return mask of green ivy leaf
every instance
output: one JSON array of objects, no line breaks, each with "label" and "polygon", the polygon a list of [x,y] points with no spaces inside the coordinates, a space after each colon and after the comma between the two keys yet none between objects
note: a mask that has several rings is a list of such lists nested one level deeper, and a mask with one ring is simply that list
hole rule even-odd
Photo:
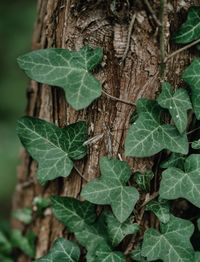
[{"label": "green ivy leaf", "polygon": [[18,63],[21,69],[23,69],[28,76],[28,77],[41,83],[57,86],[64,88],[66,94],[66,98],[68,102],[73,108],[77,110],[82,109],[88,106],[94,99],[98,98],[101,94],[101,86],[98,80],[94,78],[90,72],[101,62],[103,56],[102,49],[98,48],[94,49],[88,46],[86,46],[79,50],[81,51],[71,51],[63,49],[57,48],[43,49],[31,52],[21,56],[18,59]]},{"label": "green ivy leaf", "polygon": [[199,86],[200,78],[200,59],[194,59],[190,66],[185,69],[183,73],[182,77],[185,82],[190,85],[191,89],[191,99],[194,111],[197,119],[199,120],[200,118],[200,84]]},{"label": "green ivy leaf", "polygon": [[149,229],[145,232],[144,237],[142,248],[142,256],[147,257],[147,260],[150,261],[160,259],[164,262],[178,261],[181,262],[188,262],[193,261],[194,254],[192,244],[191,246],[190,239],[191,235],[193,234],[194,228],[193,224],[191,222],[178,218],[171,216],[170,221],[166,224],[161,224],[161,233],[154,229]]},{"label": "green ivy leaf", "polygon": [[11,239],[12,243],[13,246],[18,248],[24,252],[27,255],[31,257],[34,257],[35,253],[35,243],[36,235],[31,231],[29,231],[24,237],[21,232],[21,231],[17,230],[17,229],[12,231]]},{"label": "green ivy leaf", "polygon": [[32,209],[30,208],[22,208],[24,209],[19,209],[12,212],[12,216],[16,219],[24,223],[25,224],[30,224],[32,220]]},{"label": "green ivy leaf", "polygon": [[82,144],[87,138],[87,128],[85,122],[79,122],[69,125],[64,128],[59,128],[55,125],[44,120],[39,119],[30,117],[23,117],[18,120],[17,128],[17,132],[20,139],[22,143],[27,150],[30,154],[39,164],[39,168],[37,174],[38,179],[41,184],[45,184],[48,180],[52,180],[60,176],[65,177],[69,175],[73,167],[73,160],[79,159],[85,156],[86,152],[86,147]]},{"label": "green ivy leaf", "polygon": [[148,157],[154,155],[164,149],[170,150],[170,151],[178,153],[187,154],[188,152],[188,143],[186,134],[180,135],[175,126],[167,124],[161,124],[160,121],[161,108],[158,105],[156,101],[144,99],[139,99],[137,102],[137,109],[139,117],[132,125],[129,129],[128,132],[125,143],[125,153],[127,156],[142,157]]},{"label": "green ivy leaf", "polygon": [[200,232],[200,217],[197,221],[197,225]]},{"label": "green ivy leaf", "polygon": [[150,183],[154,176],[154,173],[151,171],[146,171],[143,173],[139,172],[135,172],[134,175],[134,179],[137,184],[141,190],[145,192],[149,192],[150,190]]},{"label": "green ivy leaf", "polygon": [[162,91],[160,95],[158,96],[157,101],[160,106],[164,108],[169,110],[170,114],[171,115],[175,125],[180,133],[182,134],[186,129],[187,125],[187,111],[192,108],[192,107],[189,96],[186,90],[182,88],[177,89],[177,91],[173,92],[172,86],[167,82],[166,82],[162,84]]},{"label": "green ivy leaf", "polygon": [[108,214],[106,218],[108,235],[112,246],[117,246],[127,235],[132,234],[136,234],[139,230],[139,225],[135,223],[132,223],[131,220],[125,221],[124,223],[120,223],[111,213],[109,214]]},{"label": "green ivy leaf", "polygon": [[122,252],[113,252],[112,250],[106,249],[101,249],[96,252],[96,259],[93,261],[98,262],[126,262],[126,258],[123,254]]},{"label": "green ivy leaf", "polygon": [[116,159],[110,159],[106,157],[102,157],[100,160],[100,168],[102,175],[100,178],[95,179],[87,184],[83,189],[81,193],[82,197],[91,202],[95,204],[104,205],[111,205],[113,212],[116,217],[121,223],[125,221],[131,213],[136,203],[139,198],[139,194],[137,190],[133,187],[126,186],[126,184],[130,178],[131,172],[130,168],[127,163]]},{"label": "green ivy leaf", "polygon": [[175,153],[172,153],[167,159],[161,162],[160,166],[161,168],[176,167],[182,169],[184,167],[185,157],[183,155]]},{"label": "green ivy leaf", "polygon": [[45,198],[40,196],[36,196],[33,200],[33,205],[35,205],[37,214],[42,215],[44,210],[50,206],[51,205],[51,201],[49,197],[45,197]]},{"label": "green ivy leaf", "polygon": [[191,147],[194,149],[200,149],[200,139],[197,140],[192,142]]},{"label": "green ivy leaf", "polygon": [[176,43],[185,44],[189,43],[200,38],[200,7],[198,6],[193,6],[189,8],[186,22],[182,24],[181,28],[175,33],[173,39]]},{"label": "green ivy leaf", "polygon": [[130,255],[131,259],[133,259],[133,261],[141,262],[145,262],[147,261],[146,258],[141,255],[142,249],[141,251],[141,247],[140,244],[137,248],[136,246],[136,249],[131,252]]},{"label": "green ivy leaf", "polygon": [[95,209],[95,205],[92,204],[86,201],[82,202],[74,198],[66,197],[55,196],[50,199],[52,200],[53,212],[56,218],[65,225],[66,225],[68,230],[71,232],[77,232],[82,230],[89,224],[91,224],[95,222],[96,216]]},{"label": "green ivy leaf", "polygon": [[12,247],[10,242],[7,237],[4,233],[0,231],[0,254],[6,254],[6,255],[11,253]]},{"label": "green ivy leaf", "polygon": [[200,169],[200,155],[198,154],[192,154],[185,160],[184,171],[181,171],[183,170],[177,168],[171,167],[165,170],[162,174],[162,178],[159,192],[161,197],[165,199],[171,199],[184,198],[191,202],[193,204],[200,208],[200,201],[199,203],[200,195],[200,175],[199,177]]},{"label": "green ivy leaf", "polygon": [[170,210],[169,205],[167,201],[162,200],[161,202],[156,201],[152,201],[147,204],[145,209],[146,211],[150,211],[154,213],[158,218],[160,222],[165,223],[167,223],[169,221],[170,217]]},{"label": "green ivy leaf", "polygon": [[195,252],[194,258],[194,262],[199,262],[200,260],[200,252]]},{"label": "green ivy leaf", "polygon": [[63,261],[72,262],[78,262],[79,260],[80,254],[80,250],[77,244],[71,241],[67,240],[63,238],[58,238],[54,243],[52,248],[49,253],[45,256],[34,261],[37,262],[59,262]]},{"label": "green ivy leaf", "polygon": [[5,262],[14,262],[12,259],[1,254],[0,255],[0,261]]}]

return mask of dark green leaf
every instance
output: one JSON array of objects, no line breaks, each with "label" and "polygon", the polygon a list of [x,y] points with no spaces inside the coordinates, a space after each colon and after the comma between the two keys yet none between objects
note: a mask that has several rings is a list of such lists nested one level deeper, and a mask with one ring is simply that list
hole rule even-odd
[{"label": "dark green leaf", "polygon": [[33,158],[38,162],[39,168],[37,174],[38,179],[41,184],[43,184],[49,180],[55,179],[60,176],[65,177],[69,175],[73,167],[73,160],[79,159],[85,156],[86,152],[86,147],[82,145],[87,138],[87,128],[85,122],[78,122],[70,125],[64,128],[59,128],[55,125],[44,120],[39,119],[30,117],[23,117],[18,121],[17,130],[18,135],[21,141],[24,146],[28,151]]},{"label": "dark green leaf", "polygon": [[130,253],[130,257],[134,260],[132,261],[142,262],[146,262],[147,261],[146,258],[141,255],[141,246],[138,246],[137,248]]},{"label": "dark green leaf", "polygon": [[186,199],[198,207],[200,207],[200,175],[199,177],[200,169],[200,155],[198,154],[192,154],[185,160],[184,171],[181,171],[183,170],[177,168],[171,167],[165,170],[162,174],[162,178],[159,193],[162,198],[172,200],[170,199],[184,198]]},{"label": "dark green leaf", "polygon": [[120,223],[111,213],[109,214],[108,214],[106,218],[107,226],[107,230],[110,241],[112,246],[116,246],[128,235],[137,233],[139,229],[139,225],[135,223],[132,223],[131,220],[125,221],[124,223]]},{"label": "dark green leaf", "polygon": [[194,262],[200,262],[200,252],[195,252],[195,253],[194,257],[195,255]]},{"label": "dark green leaf", "polygon": [[4,256],[1,254],[0,255],[0,261],[3,262],[14,262],[11,258]]},{"label": "dark green leaf", "polygon": [[159,105],[164,108],[169,110],[170,114],[171,115],[175,125],[180,133],[183,133],[186,129],[188,120],[187,117],[187,111],[192,108],[192,107],[189,96],[186,90],[182,88],[177,89],[174,93],[172,87],[168,82],[164,82],[162,85],[162,91],[160,95],[158,96],[157,100]]},{"label": "dark green leaf", "polygon": [[166,224],[161,224],[161,233],[154,229],[148,229],[145,233],[142,248],[142,256],[147,257],[147,260],[150,261],[160,259],[164,262],[170,262],[174,261],[185,262],[189,262],[193,261],[194,255],[193,248],[190,242],[190,238],[194,231],[194,227],[192,223],[186,220],[185,220],[171,216],[170,221]]},{"label": "dark green leaf", "polygon": [[193,6],[189,8],[186,22],[182,24],[181,28],[174,34],[173,40],[177,43],[184,44],[189,43],[200,38],[200,7],[198,6]]},{"label": "dark green leaf", "polygon": [[194,111],[197,119],[200,119],[200,84],[199,86],[200,80],[200,59],[195,59],[189,67],[187,67],[183,73],[182,77],[184,81],[190,85],[191,89],[191,99]]},{"label": "dark green leaf", "polygon": [[141,190],[145,192],[149,192],[150,190],[150,183],[154,175],[155,174],[151,171],[146,171],[143,173],[139,172],[135,172],[134,175],[134,179],[137,184]]},{"label": "dark green leaf", "polygon": [[4,233],[0,231],[0,254],[10,254],[12,249],[11,243],[10,242],[7,237],[3,234]]},{"label": "dark green leaf", "polygon": [[79,260],[80,254],[80,250],[78,246],[78,245],[71,241],[67,240],[63,238],[58,238],[54,243],[52,248],[49,253],[45,256],[39,259],[35,260],[35,262],[78,262]]},{"label": "dark green leaf", "polygon": [[161,168],[176,167],[182,169],[184,167],[185,157],[183,155],[175,153],[172,153],[167,159],[161,162],[160,166]]},{"label": "dark green leaf", "polygon": [[186,134],[180,135],[175,126],[167,124],[160,124],[160,117],[161,109],[158,105],[156,101],[144,99],[139,99],[137,102],[137,109],[139,117],[132,125],[129,129],[128,132],[125,143],[125,152],[127,156],[142,157],[146,157],[151,156],[159,152],[164,149],[170,150],[170,151],[178,153],[187,154],[188,152],[188,143]]},{"label": "dark green leaf", "polygon": [[92,204],[86,201],[82,202],[78,200],[73,198],[67,197],[54,196],[52,199],[53,212],[56,218],[64,224],[70,232],[77,232],[82,230],[89,224],[91,224],[95,222],[96,216],[95,209],[95,205]]},{"label": "dark green leaf", "polygon": [[194,149],[200,149],[200,138],[199,140],[193,141],[191,147]]},{"label": "dark green leaf", "polygon": [[30,208],[22,208],[24,209],[20,209],[13,211],[12,216],[16,219],[24,223],[25,224],[30,224],[32,220],[32,209]]},{"label": "dark green leaf", "polygon": [[200,232],[200,217],[197,221],[197,225]]},{"label": "dark green leaf", "polygon": [[170,217],[170,212],[169,205],[167,201],[162,201],[160,202],[156,201],[152,201],[150,202],[146,205],[146,209],[144,210],[148,211],[151,211],[158,217],[159,221],[163,223],[167,223],[169,221]]},{"label": "dark green leaf", "polygon": [[33,203],[36,207],[36,211],[40,214],[42,214],[42,213],[44,210],[45,209],[51,205],[51,201],[50,198],[46,198],[38,196],[37,196],[33,199]]},{"label": "dark green leaf", "polygon": [[131,213],[136,203],[139,198],[139,193],[134,187],[126,186],[126,184],[130,178],[131,172],[130,168],[127,163],[116,159],[110,159],[106,157],[102,157],[100,160],[100,169],[102,174],[100,178],[95,179],[87,184],[83,189],[81,193],[82,197],[91,202],[95,204],[104,205],[111,205],[113,212],[116,217],[121,223],[125,221]]},{"label": "dark green leaf", "polygon": [[94,78],[90,72],[94,69],[93,68],[101,62],[103,56],[102,49],[98,48],[94,49],[88,46],[85,46],[77,52],[58,48],[43,49],[31,52],[27,54],[23,55],[18,58],[18,63],[21,69],[23,69],[30,78],[39,82],[64,88],[66,95],[67,100],[70,105],[77,110],[82,109],[88,106],[94,99],[98,98],[101,94],[101,86],[98,80]]}]

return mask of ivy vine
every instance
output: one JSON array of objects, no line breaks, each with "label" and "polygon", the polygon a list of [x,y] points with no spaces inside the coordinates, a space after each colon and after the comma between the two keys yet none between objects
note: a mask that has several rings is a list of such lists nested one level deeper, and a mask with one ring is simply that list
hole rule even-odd
[{"label": "ivy vine", "polygon": [[[150,183],[154,175],[152,171],[131,173],[129,165],[124,161],[105,156],[100,159],[100,166],[101,176],[89,182],[82,188],[81,196],[86,200],[82,201],[70,197],[52,196],[50,205],[54,216],[66,226],[68,232],[73,233],[76,240],[72,241],[61,238],[56,240],[48,254],[41,258],[34,260],[38,262],[80,261],[81,252],[88,262],[100,262],[104,261],[125,262],[128,257],[134,261],[152,261],[161,260],[165,262],[177,261],[182,262],[200,262],[200,252],[195,250],[191,243],[190,239],[194,232],[194,224],[190,221],[171,215],[169,200],[184,198],[200,209],[200,154],[194,152],[190,155],[187,129],[188,123],[188,111],[194,112],[196,119],[200,120],[200,59],[196,59],[183,71],[182,78],[190,89],[180,88],[176,90],[167,82],[162,83],[162,91],[154,101],[144,98],[138,100],[136,104],[137,115],[129,128],[125,142],[125,155],[132,157],[150,157],[164,150],[171,152],[168,158],[160,164],[160,168],[165,169],[161,175],[160,189],[151,198],[150,189]],[[101,95],[101,84],[92,74],[93,69],[101,62],[103,55],[102,49],[86,46],[78,51],[73,51],[53,48],[42,50],[33,51],[18,58],[19,65],[30,78],[42,83],[58,86],[65,90],[68,103],[76,110],[85,108]],[[87,125],[83,121],[74,123],[62,128],[41,119],[26,116],[19,119],[17,126],[17,133],[22,143],[29,153],[38,163],[37,179],[43,186],[47,181],[62,177],[69,176],[74,166],[73,160],[82,159],[87,153]],[[118,251],[118,246],[127,235],[136,236],[140,229],[140,223],[136,223],[134,216],[137,209],[134,209],[140,197],[140,193],[146,193],[146,198],[140,207],[146,212],[153,212],[160,221],[160,231],[150,228],[145,231],[143,239],[135,250]],[[173,42],[181,44],[187,44],[200,39],[200,7],[194,6],[189,9],[187,19],[173,37]],[[27,254],[34,258],[33,249],[26,248],[27,244],[20,232],[16,230],[12,235],[12,241],[4,233],[0,233],[0,247],[4,247],[5,257],[9,255],[11,248],[11,242],[16,244]],[[31,223],[31,211],[26,209],[15,212],[14,216],[25,223]],[[200,138],[191,143],[193,149],[200,149]],[[106,205],[100,215],[96,215],[96,205]],[[45,205],[40,198],[39,207],[43,210],[49,206],[49,200]],[[196,231],[200,230],[200,218],[196,218]],[[133,178],[135,186],[129,184],[129,178]],[[8,257],[6,261],[10,262]]]}]

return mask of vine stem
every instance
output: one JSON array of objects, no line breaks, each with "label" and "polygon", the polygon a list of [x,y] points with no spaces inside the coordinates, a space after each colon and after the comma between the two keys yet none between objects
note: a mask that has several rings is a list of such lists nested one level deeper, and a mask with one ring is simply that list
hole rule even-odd
[{"label": "vine stem", "polygon": [[139,209],[143,208],[145,206],[151,201],[158,197],[159,193],[160,192],[155,192],[151,195],[148,195],[148,196],[144,201],[140,207]]},{"label": "vine stem", "polygon": [[76,170],[78,174],[84,181],[89,182],[83,175],[79,169],[75,166],[75,163],[74,166],[73,166],[75,170]]},{"label": "vine stem", "polygon": [[200,43],[200,39],[199,39],[195,41],[177,50],[167,56],[164,60],[165,63],[170,59],[181,52],[188,49],[193,46],[199,43]]},{"label": "vine stem", "polygon": [[196,128],[188,132],[187,131],[187,135],[191,134],[196,131],[200,129],[200,127],[199,127],[197,128]]},{"label": "vine stem", "polygon": [[102,90],[102,94],[103,93],[107,96],[114,100],[127,104],[132,106],[136,106],[136,104],[130,101],[129,101],[115,97],[107,93],[106,91]]},{"label": "vine stem", "polygon": [[165,4],[165,0],[160,0],[160,24],[161,24],[159,28],[160,34],[160,73],[161,81],[164,77],[165,65],[165,47],[164,30],[164,20]]},{"label": "vine stem", "polygon": [[162,26],[161,22],[160,22],[155,13],[155,12],[150,4],[148,0],[144,0],[144,2],[152,16],[156,24],[160,27]]}]

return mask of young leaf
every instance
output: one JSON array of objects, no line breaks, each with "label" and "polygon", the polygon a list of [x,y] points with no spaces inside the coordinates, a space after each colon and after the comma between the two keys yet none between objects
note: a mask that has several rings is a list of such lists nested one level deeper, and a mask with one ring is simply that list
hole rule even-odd
[{"label": "young leaf", "polygon": [[27,150],[30,154],[39,164],[39,168],[37,174],[38,179],[41,184],[45,184],[48,180],[52,180],[60,176],[65,177],[69,175],[73,167],[73,160],[79,159],[85,156],[86,152],[86,147],[82,144],[87,138],[87,128],[85,122],[79,122],[69,125],[64,128],[59,128],[55,125],[44,120],[39,119],[31,117],[23,117],[18,120],[17,128],[17,132],[20,139],[22,143]]},{"label": "young leaf", "polygon": [[172,153],[167,159],[161,162],[160,166],[161,168],[165,168],[165,169],[169,167],[176,167],[182,169],[183,169],[185,160],[185,157],[183,155],[175,153]]},{"label": "young leaf", "polygon": [[194,111],[197,119],[199,120],[200,118],[200,84],[199,86],[200,78],[200,59],[195,59],[193,61],[189,67],[187,67],[183,73],[182,77],[185,82],[190,85],[191,89],[191,99]]},{"label": "young leaf", "polygon": [[169,205],[166,201],[157,202],[159,201],[152,201],[147,204],[145,209],[146,211],[150,211],[154,213],[158,218],[160,222],[164,223],[164,224],[168,222],[170,218],[170,214]]},{"label": "young leaf", "polygon": [[35,205],[37,214],[42,215],[44,210],[51,205],[51,201],[49,197],[47,198],[46,196],[46,198],[38,196],[36,196],[33,200],[33,205]]},{"label": "young leaf", "polygon": [[129,129],[128,132],[125,143],[125,152],[127,156],[142,157],[146,157],[151,156],[159,152],[164,149],[170,150],[170,151],[178,153],[187,154],[188,152],[188,143],[187,139],[186,134],[180,135],[176,128],[173,126],[168,124],[160,125],[160,115],[161,109],[158,105],[156,101],[144,99],[139,99],[137,102],[137,109],[139,117],[132,125]]},{"label": "young leaf", "polygon": [[16,219],[24,223],[25,224],[30,224],[32,220],[32,209],[30,208],[22,208],[24,209],[19,209],[12,212],[12,216]]},{"label": "young leaf", "polygon": [[130,221],[125,221],[124,223],[120,223],[111,213],[109,214],[108,214],[106,218],[107,224],[107,229],[109,238],[112,246],[117,246],[127,235],[131,234],[135,234],[139,231],[139,227],[138,224],[134,224]]},{"label": "young leaf", "polygon": [[158,96],[157,101],[160,106],[164,108],[169,110],[170,114],[171,115],[175,125],[180,133],[182,134],[186,129],[187,125],[187,111],[192,108],[192,107],[189,96],[186,90],[182,88],[177,89],[177,91],[173,92],[172,87],[168,82],[166,82],[162,84],[162,91],[160,95]]},{"label": "young leaf", "polygon": [[35,243],[36,235],[31,231],[29,231],[24,237],[21,232],[21,231],[17,230],[17,229],[12,231],[12,237],[11,235],[12,244],[13,246],[18,248],[24,252],[27,255],[31,257],[34,257],[35,253]]},{"label": "young leaf", "polygon": [[189,43],[200,38],[200,7],[198,6],[193,6],[189,8],[186,22],[182,24],[181,28],[176,32],[173,38],[173,39],[176,43],[185,44]]},{"label": "young leaf", "polygon": [[171,167],[165,170],[162,174],[162,178],[159,192],[161,197],[162,198],[172,200],[170,199],[184,198],[191,202],[193,204],[200,208],[200,175],[199,177],[200,169],[200,155],[198,154],[192,154],[185,160],[184,171],[181,171],[183,170],[177,168]]},{"label": "young leaf", "polygon": [[63,238],[58,238],[54,243],[52,248],[49,253],[45,256],[34,261],[37,262],[59,262],[63,261],[72,262],[78,262],[79,260],[80,254],[80,250],[77,244],[71,241],[67,240]]},{"label": "young leaf", "polygon": [[130,178],[131,172],[130,168],[127,163],[116,159],[110,159],[106,157],[102,157],[100,160],[100,168],[102,175],[100,178],[95,179],[87,184],[83,189],[81,193],[82,197],[91,202],[95,204],[104,205],[111,205],[113,212],[116,217],[121,223],[125,221],[131,213],[136,203],[139,198],[139,194],[137,190],[133,187],[126,186],[126,184]]},{"label": "young leaf", "polygon": [[93,68],[101,62],[103,56],[102,49],[98,48],[94,49],[88,46],[86,46],[79,50],[81,51],[71,51],[63,49],[57,48],[43,49],[31,52],[21,56],[18,59],[18,63],[21,69],[23,69],[28,76],[32,79],[42,83],[57,86],[64,88],[66,94],[66,98],[68,102],[73,108],[77,110],[82,109],[88,106],[94,99],[98,98],[101,94],[101,86],[98,80],[94,78],[90,72],[94,69]]},{"label": "young leaf", "polygon": [[200,149],[200,139],[197,140],[192,142],[191,148],[192,147],[194,149]]},{"label": "young leaf", "polygon": [[141,172],[135,172],[134,175],[134,179],[137,184],[141,190],[145,192],[149,192],[150,190],[150,183],[154,175],[155,174],[151,171],[146,171],[142,174]]},{"label": "young leaf", "polygon": [[91,224],[95,222],[96,216],[95,209],[95,205],[92,204],[86,201],[82,202],[74,198],[66,197],[55,196],[50,199],[52,200],[53,212],[56,218],[65,225],[66,225],[68,230],[71,232],[76,232],[81,231],[89,224]]},{"label": "young leaf", "polygon": [[154,229],[149,229],[145,232],[144,237],[142,248],[142,256],[147,257],[147,260],[150,261],[160,259],[164,262],[170,262],[174,261],[185,262],[193,261],[194,254],[192,244],[191,246],[190,239],[191,235],[193,234],[194,228],[193,224],[191,222],[178,218],[171,216],[170,221],[166,224],[161,224],[161,233]]}]

